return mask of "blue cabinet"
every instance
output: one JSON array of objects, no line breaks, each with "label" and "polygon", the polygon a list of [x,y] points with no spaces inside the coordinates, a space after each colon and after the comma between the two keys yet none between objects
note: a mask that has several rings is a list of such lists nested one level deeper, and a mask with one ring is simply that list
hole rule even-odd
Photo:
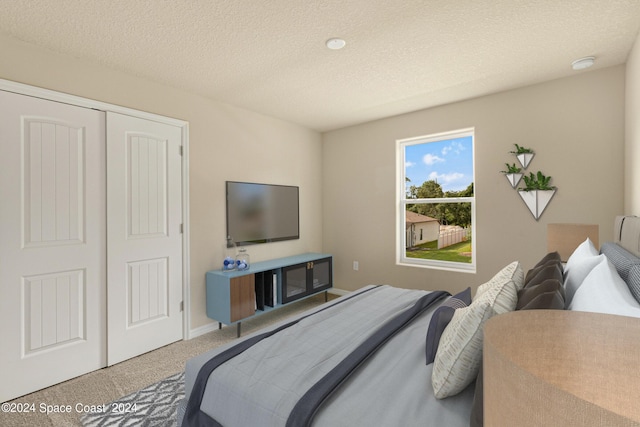
[{"label": "blue cabinet", "polygon": [[219,326],[237,323],[239,337],[241,321],[267,312],[293,301],[308,297],[331,288],[333,283],[332,268],[332,255],[313,252],[299,255],[254,263],[247,270],[230,272],[219,270],[206,272],[206,292],[207,316],[219,322]]}]

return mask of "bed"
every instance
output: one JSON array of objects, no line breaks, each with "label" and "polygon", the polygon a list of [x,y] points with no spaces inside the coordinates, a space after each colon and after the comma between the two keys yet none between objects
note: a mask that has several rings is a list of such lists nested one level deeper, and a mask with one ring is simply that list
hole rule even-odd
[{"label": "bed", "polygon": [[470,288],[457,294],[395,288],[390,286],[368,286],[309,311],[189,360],[185,369],[185,397],[178,408],[178,426],[204,425],[232,427],[261,426],[396,426],[401,425],[482,426],[482,325],[491,317],[514,310],[541,309],[566,309],[640,317],[640,217],[617,217],[615,223],[615,239],[597,250],[588,239],[577,248],[566,263],[562,264],[557,253],[548,253],[526,272],[517,261],[508,264],[489,281],[480,286],[472,300]]}]

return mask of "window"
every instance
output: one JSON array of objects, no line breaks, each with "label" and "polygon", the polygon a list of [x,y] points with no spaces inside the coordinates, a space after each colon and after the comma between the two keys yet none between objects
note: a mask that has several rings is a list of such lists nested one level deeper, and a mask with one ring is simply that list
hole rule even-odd
[{"label": "window", "polygon": [[474,129],[466,129],[457,131],[401,140],[397,141],[397,202],[398,208],[397,223],[397,264],[471,272],[475,272],[476,267],[475,234],[474,148]]}]

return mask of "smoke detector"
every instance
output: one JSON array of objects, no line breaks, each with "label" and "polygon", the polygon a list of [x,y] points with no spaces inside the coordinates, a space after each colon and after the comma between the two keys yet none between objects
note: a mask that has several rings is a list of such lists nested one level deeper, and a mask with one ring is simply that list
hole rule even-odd
[{"label": "smoke detector", "polygon": [[345,40],[344,40],[340,38],[331,38],[326,41],[326,45],[329,49],[334,50],[338,50],[343,48],[346,44]]},{"label": "smoke detector", "polygon": [[572,62],[572,69],[575,70],[582,70],[590,67],[594,65],[595,60],[595,56],[589,56],[587,57],[581,58],[576,60]]}]

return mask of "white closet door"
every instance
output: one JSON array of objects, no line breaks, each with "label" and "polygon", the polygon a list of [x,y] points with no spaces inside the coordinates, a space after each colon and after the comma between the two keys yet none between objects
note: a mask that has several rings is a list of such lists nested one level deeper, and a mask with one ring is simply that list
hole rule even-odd
[{"label": "white closet door", "polygon": [[113,364],[176,341],[182,339],[182,235],[181,154],[181,128],[114,113],[107,113],[107,179],[108,259],[108,365]]},{"label": "white closet door", "polygon": [[106,366],[106,313],[105,144],[104,113],[97,111],[21,95],[0,91],[0,338],[0,365],[2,373],[0,384],[0,401],[5,401]]}]

